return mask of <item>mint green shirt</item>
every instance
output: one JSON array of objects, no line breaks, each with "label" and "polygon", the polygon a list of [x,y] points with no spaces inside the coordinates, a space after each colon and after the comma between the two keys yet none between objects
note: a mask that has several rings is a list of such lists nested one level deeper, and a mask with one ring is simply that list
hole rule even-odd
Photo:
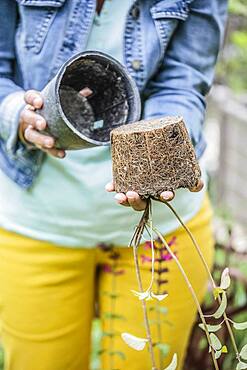
[{"label": "mint green shirt", "polygon": [[[106,193],[104,189],[106,183],[112,179],[110,147],[98,147],[91,149],[86,149],[79,151],[68,151],[65,159],[61,160],[48,156],[45,160],[40,173],[32,188],[28,190],[23,190],[10,180],[4,173],[0,172],[0,227],[40,240],[49,241],[58,245],[72,247],[93,247],[102,242],[126,246],[141,215],[130,208],[120,206],[115,203],[113,194]],[[100,16],[96,15],[87,46],[87,50],[98,50],[109,54],[123,63],[123,36],[127,12],[133,0],[106,0]],[[178,189],[173,203],[179,213],[186,222],[190,219],[199,211],[205,191],[198,193],[192,193],[184,189]],[[178,224],[164,204],[154,202],[154,223],[163,234],[177,229]]]}]

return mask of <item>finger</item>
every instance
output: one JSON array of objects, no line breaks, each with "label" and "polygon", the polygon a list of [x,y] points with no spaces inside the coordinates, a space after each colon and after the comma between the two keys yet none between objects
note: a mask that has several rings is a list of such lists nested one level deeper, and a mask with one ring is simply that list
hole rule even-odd
[{"label": "finger", "polygon": [[64,150],[52,148],[53,149],[47,149],[41,148],[42,150],[48,154],[57,158],[63,159],[66,155],[65,151]]},{"label": "finger", "polygon": [[160,196],[160,200],[163,201],[170,201],[175,197],[175,193],[172,191],[165,191],[161,193]]},{"label": "finger", "polygon": [[29,104],[28,103],[25,107],[25,109],[28,109],[32,111],[35,111],[35,107]]},{"label": "finger", "polygon": [[86,87],[84,88],[83,89],[79,91],[79,94],[85,97],[88,97],[93,94],[93,92],[90,88]]},{"label": "finger", "polygon": [[32,128],[32,126],[29,126],[24,132],[24,138],[31,143],[35,144],[36,145],[40,148],[40,147],[50,149],[54,146],[55,142],[54,138],[41,134]]},{"label": "finger", "polygon": [[116,197],[114,197],[118,204],[125,206],[130,206],[126,195],[122,193],[119,193],[114,196]]},{"label": "finger", "polygon": [[43,130],[45,129],[47,125],[45,120],[42,116],[27,108],[22,111],[20,115],[20,119],[28,125],[31,125],[38,130]]},{"label": "finger", "polygon": [[141,199],[137,192],[129,191],[126,194],[129,204],[134,210],[138,211],[142,211],[146,208],[146,204],[147,204],[145,200]]},{"label": "finger", "polygon": [[40,109],[42,107],[43,103],[43,99],[41,95],[38,91],[34,90],[29,90],[25,93],[24,98],[24,99],[26,103],[31,105],[35,107],[36,109]]},{"label": "finger", "polygon": [[114,185],[113,182],[110,182],[105,185],[105,190],[108,192],[112,192],[116,189],[114,189]]},{"label": "finger", "polygon": [[198,183],[195,187],[188,189],[192,192],[199,192],[204,187],[204,183],[201,178]]}]

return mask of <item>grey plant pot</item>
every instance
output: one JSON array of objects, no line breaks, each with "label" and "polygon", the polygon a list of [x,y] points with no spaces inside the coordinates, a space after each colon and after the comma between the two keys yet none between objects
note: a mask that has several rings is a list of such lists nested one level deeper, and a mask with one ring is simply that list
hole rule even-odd
[{"label": "grey plant pot", "polygon": [[[60,148],[70,150],[87,148],[102,145],[106,145],[110,144],[110,134],[111,130],[119,126],[139,120],[141,112],[141,106],[139,93],[135,83],[124,66],[113,58],[103,53],[90,51],[77,54],[70,59],[62,66],[57,74],[47,85],[41,93],[44,100],[44,106],[39,112],[47,121],[48,127],[44,133],[52,135],[56,140],[56,148]],[[94,94],[87,98],[82,97],[78,92],[86,87],[90,88]]]}]

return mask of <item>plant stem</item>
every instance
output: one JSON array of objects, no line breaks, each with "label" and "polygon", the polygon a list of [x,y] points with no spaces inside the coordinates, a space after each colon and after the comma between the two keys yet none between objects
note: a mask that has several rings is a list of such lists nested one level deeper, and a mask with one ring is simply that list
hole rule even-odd
[{"label": "plant stem", "polygon": [[[198,244],[189,228],[186,225],[176,211],[172,205],[167,202],[164,202],[173,213],[183,228],[184,228],[191,240],[198,253],[203,264],[207,272],[213,287],[214,288],[218,287],[217,286],[212,275],[208,265],[206,261]],[[230,337],[236,356],[236,357],[240,362],[240,357],[234,335],[227,316],[226,312],[225,311],[223,315]],[[221,303],[221,299],[219,296],[218,299],[219,304]]]},{"label": "plant stem", "polygon": [[[143,298],[142,303],[144,317],[144,321],[146,330],[146,333],[149,345],[149,350],[151,358],[152,366],[152,370],[157,370],[157,368],[155,362],[153,347],[152,339],[151,335],[150,326],[148,318],[146,302]],[[139,291],[142,293],[143,291],[143,287],[141,277],[139,264],[137,252],[137,247],[133,245],[133,251],[135,266],[136,273],[138,284]]]},{"label": "plant stem", "polygon": [[[154,244],[153,231],[151,227],[150,237],[151,247],[152,258],[151,261],[151,281],[149,286],[147,290],[150,291],[151,291],[154,283],[154,273],[155,255]],[[152,228],[153,223],[152,220],[152,213],[151,202],[150,200],[149,209],[149,218],[148,220]]]},{"label": "plant stem", "polygon": [[[207,327],[207,323],[206,322],[199,302],[195,292],[186,274],[186,273],[178,259],[171,249],[166,241],[160,232],[155,228],[153,228],[154,232],[157,234],[164,244],[167,250],[172,257],[173,259],[176,263],[188,287],[190,291],[198,310],[202,323],[203,323],[208,342],[212,350],[212,348],[213,348]],[[211,354],[215,369],[219,370],[218,364],[217,361],[214,356],[214,352],[215,351],[211,350]]]},{"label": "plant stem", "polygon": [[[148,199],[147,204],[142,217],[131,240],[130,245],[133,241],[133,252],[135,268],[139,291],[142,293],[144,292],[143,287],[141,276],[139,263],[137,250],[141,240],[143,233],[144,230],[149,219],[150,203],[151,203],[150,199]],[[156,366],[152,340],[149,320],[148,318],[146,302],[145,300],[141,300],[142,302],[143,313],[144,317],[144,321],[149,348],[152,366],[152,370],[158,370]]]},{"label": "plant stem", "polygon": [[[159,309],[160,307],[160,302],[157,302],[156,304],[156,308],[157,326],[158,340],[161,345],[162,343],[162,339],[161,320],[161,314]],[[157,293],[158,295],[161,294],[160,287],[160,282],[162,274],[160,272],[162,267],[161,256],[162,253],[160,249],[158,251],[159,256],[158,267],[158,276],[157,289]],[[162,370],[163,362],[163,356],[162,351],[163,350],[159,349],[159,357],[160,367]]]},{"label": "plant stem", "polygon": [[[114,347],[115,341],[114,334],[115,336],[114,329],[114,319],[115,318],[111,317],[110,322],[110,352],[111,350],[112,354],[110,354],[110,369],[114,370],[115,366],[114,365]],[[111,292],[112,294],[116,294],[116,277],[115,273],[117,266],[117,262],[114,260],[112,268],[112,288]],[[115,313],[116,300],[112,295],[111,297],[111,314],[114,315]]]},{"label": "plant stem", "polygon": [[189,236],[199,255],[207,272],[213,286],[214,287],[216,286],[210,270],[208,265],[207,264],[198,244],[195,239],[192,233],[183,221],[176,211],[172,205],[167,202],[164,203],[167,205],[167,206],[173,213],[181,225],[185,230]]},{"label": "plant stem", "polygon": [[[151,265],[151,275],[152,273],[151,281],[149,286],[148,291],[151,291],[154,283],[155,254],[154,243],[153,230],[152,211],[152,207],[151,209],[152,204],[150,200],[149,222],[151,226],[150,230],[147,229],[146,224],[145,226],[146,230],[148,233],[150,237],[151,247],[152,256]],[[156,311],[157,327],[158,339],[158,343],[162,343],[162,336],[160,324],[160,315],[159,306],[159,302],[157,302],[156,305]],[[160,369],[162,369],[162,352],[160,348],[159,350],[159,357]],[[160,294],[160,288],[158,283],[158,287],[157,290],[158,290],[157,294]],[[159,260],[159,270],[161,267],[161,263]]]}]

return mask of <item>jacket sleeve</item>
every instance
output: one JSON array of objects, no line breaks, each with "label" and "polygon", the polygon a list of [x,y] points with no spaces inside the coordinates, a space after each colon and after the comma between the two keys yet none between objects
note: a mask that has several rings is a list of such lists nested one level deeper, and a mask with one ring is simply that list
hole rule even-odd
[{"label": "jacket sleeve", "polygon": [[22,144],[18,142],[17,138],[19,114],[24,105],[24,90],[14,82],[15,50],[15,39],[17,16],[16,2],[13,0],[1,0],[0,11],[0,132],[1,148],[5,151],[7,155],[13,157],[18,148]]},{"label": "jacket sleeve", "polygon": [[167,115],[176,115],[183,116],[194,145],[198,156],[202,154],[204,147],[198,147],[198,143],[202,143],[201,136],[205,110],[205,97],[209,90],[212,84],[214,75],[214,69],[216,62],[218,53],[224,37],[224,27],[227,15],[227,0],[193,0],[190,5],[190,11],[187,19],[179,23],[169,44],[159,71],[149,83],[147,87],[147,98],[144,105],[144,119]]}]

